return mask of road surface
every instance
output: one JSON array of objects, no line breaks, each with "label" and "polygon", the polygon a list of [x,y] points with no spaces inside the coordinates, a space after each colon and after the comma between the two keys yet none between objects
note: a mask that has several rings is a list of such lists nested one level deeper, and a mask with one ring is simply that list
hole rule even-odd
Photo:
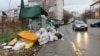
[{"label": "road surface", "polygon": [[[39,53],[38,56],[100,56],[100,28],[93,28],[89,27],[87,32],[85,31],[80,31],[76,32],[72,30],[72,25],[70,24],[68,25],[66,25],[59,28],[59,32],[60,30],[64,35],[64,40],[60,40],[49,43],[43,46],[43,47]],[[90,23],[95,21],[97,20],[88,20],[88,25],[90,25]]]}]

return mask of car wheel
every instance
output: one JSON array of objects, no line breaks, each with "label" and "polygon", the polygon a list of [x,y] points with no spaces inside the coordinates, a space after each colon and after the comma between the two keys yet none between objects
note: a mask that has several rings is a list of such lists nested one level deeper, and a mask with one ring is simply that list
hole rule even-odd
[{"label": "car wheel", "polygon": [[95,25],[95,27],[98,27],[98,25]]}]

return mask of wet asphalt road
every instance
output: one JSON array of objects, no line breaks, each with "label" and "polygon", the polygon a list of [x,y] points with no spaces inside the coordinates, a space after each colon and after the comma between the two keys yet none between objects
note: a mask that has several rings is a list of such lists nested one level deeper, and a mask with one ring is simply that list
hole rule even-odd
[{"label": "wet asphalt road", "polygon": [[64,35],[64,40],[60,40],[48,43],[49,44],[44,45],[40,52],[39,52],[38,56],[100,56],[100,28],[93,28],[89,27],[90,23],[95,21],[97,20],[88,20],[88,28],[89,26],[88,31],[78,31],[76,32],[72,30],[72,25],[71,24],[63,26],[62,25],[59,29],[60,33],[61,31]]}]

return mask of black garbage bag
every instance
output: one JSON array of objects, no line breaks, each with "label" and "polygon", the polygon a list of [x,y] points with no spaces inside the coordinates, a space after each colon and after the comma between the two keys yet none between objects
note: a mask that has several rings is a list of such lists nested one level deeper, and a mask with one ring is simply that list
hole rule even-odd
[{"label": "black garbage bag", "polygon": [[55,29],[56,28],[59,28],[59,24],[54,24]]},{"label": "black garbage bag", "polygon": [[57,39],[61,39],[62,37],[63,36],[59,33],[55,33],[55,36],[59,38]]}]

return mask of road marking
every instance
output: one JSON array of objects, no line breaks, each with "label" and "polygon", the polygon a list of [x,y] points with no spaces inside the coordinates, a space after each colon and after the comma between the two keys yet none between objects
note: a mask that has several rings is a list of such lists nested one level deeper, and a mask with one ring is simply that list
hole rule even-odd
[{"label": "road marking", "polygon": [[78,56],[83,56],[83,54],[79,48],[73,43],[72,42],[72,47],[74,51],[77,55]]}]

